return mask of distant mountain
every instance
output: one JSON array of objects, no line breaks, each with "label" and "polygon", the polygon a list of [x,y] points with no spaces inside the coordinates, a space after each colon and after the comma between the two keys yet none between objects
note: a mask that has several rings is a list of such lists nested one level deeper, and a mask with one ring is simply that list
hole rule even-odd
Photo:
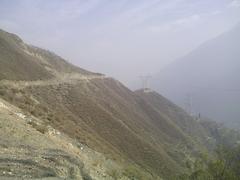
[{"label": "distant mountain", "polygon": [[240,56],[240,24],[230,31],[223,34],[205,43],[198,48],[182,58],[177,60],[162,71],[156,76],[157,81],[155,82],[154,87],[161,93],[171,100],[184,108],[188,111],[196,114],[201,113],[201,114],[217,121],[224,122],[229,125],[234,126],[237,124],[240,125]]},{"label": "distant mountain", "polygon": [[[39,159],[41,163],[35,163],[33,167],[40,167],[44,170],[48,170],[50,166],[54,166],[50,172],[46,171],[35,177],[39,178],[51,176],[64,178],[77,177],[78,173],[87,173],[88,177],[82,179],[99,179],[100,174],[107,179],[159,179],[163,177],[167,178],[186,171],[186,161],[197,157],[203,152],[209,152],[209,147],[215,145],[208,141],[208,130],[179,107],[155,92],[147,92],[140,90],[133,92],[118,81],[98,73],[93,73],[71,65],[60,57],[48,51],[25,44],[20,38],[14,35],[0,30],[0,101],[20,109],[14,113],[2,105],[3,113],[0,113],[0,123],[1,133],[9,132],[11,126],[12,138],[8,139],[0,137],[0,143],[7,147],[9,143],[13,146],[31,149],[35,149],[39,146],[34,142],[45,143],[37,139],[38,135],[47,139],[44,148],[56,149],[49,152]],[[18,154],[17,152],[10,157],[0,161],[5,163],[3,167],[7,170],[10,160],[22,164],[29,161],[13,158]],[[87,168],[77,169],[70,153],[71,153]],[[37,171],[29,168],[27,172],[21,171],[22,175],[27,174],[33,175]],[[21,133],[25,128],[29,136],[22,134],[15,137],[14,133]],[[92,153],[100,152],[100,160],[95,159]],[[34,153],[30,153],[29,162],[35,161]],[[61,176],[62,171],[56,171],[64,167],[68,173]],[[14,121],[16,115],[20,116],[25,121]],[[50,137],[58,146],[51,147]],[[18,169],[13,169],[12,175],[18,174]],[[20,142],[19,146],[14,146],[15,142]],[[44,157],[48,163],[44,164]],[[5,121],[12,125],[4,124]],[[61,156],[58,156],[59,148]],[[4,176],[10,176],[5,172]],[[23,140],[16,138],[20,136]],[[20,114],[23,112],[26,117]],[[14,122],[17,127],[14,129]],[[87,147],[82,150],[82,146]],[[53,137],[50,135],[55,132]]]}]

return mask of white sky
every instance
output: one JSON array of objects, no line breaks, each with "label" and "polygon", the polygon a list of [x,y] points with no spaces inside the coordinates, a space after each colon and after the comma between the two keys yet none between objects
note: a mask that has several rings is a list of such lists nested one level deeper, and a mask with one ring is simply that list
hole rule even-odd
[{"label": "white sky", "polygon": [[25,41],[31,44],[45,48],[55,52],[64,58],[73,63],[89,70],[100,72],[116,78],[120,80],[130,87],[135,87],[139,82],[139,76],[147,74],[153,74],[161,70],[165,66],[177,58],[182,56],[196,47],[203,42],[216,36],[230,29],[240,22],[240,0],[0,0],[0,28],[18,34]]}]

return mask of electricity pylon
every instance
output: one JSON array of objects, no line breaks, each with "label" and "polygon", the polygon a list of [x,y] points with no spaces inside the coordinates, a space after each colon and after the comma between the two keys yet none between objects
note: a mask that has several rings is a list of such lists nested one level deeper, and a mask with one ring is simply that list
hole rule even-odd
[{"label": "electricity pylon", "polygon": [[188,93],[187,95],[186,93],[185,102],[185,109],[188,114],[192,116],[193,114],[193,105],[192,98],[192,94]]},{"label": "electricity pylon", "polygon": [[142,82],[142,88],[144,92],[149,92],[150,90],[149,85],[149,81],[151,78],[151,76],[149,75],[145,75],[147,76],[140,76],[140,78]]}]

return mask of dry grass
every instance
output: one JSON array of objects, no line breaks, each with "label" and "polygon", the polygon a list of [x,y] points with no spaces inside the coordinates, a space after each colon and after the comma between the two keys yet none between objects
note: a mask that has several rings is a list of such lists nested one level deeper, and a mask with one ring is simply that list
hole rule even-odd
[{"label": "dry grass", "polygon": [[[183,159],[179,158],[181,156],[176,156],[172,153],[171,146],[165,144],[171,144],[178,141],[187,144],[189,141],[187,134],[172,121],[161,114],[139,97],[130,91],[119,85],[113,80],[95,80],[89,84],[82,82],[77,85],[66,84],[34,87],[29,87],[23,90],[10,88],[4,90],[4,98],[20,107],[35,116],[40,118],[57,129],[63,132],[96,150],[111,155],[108,157],[120,159],[126,158],[137,164],[146,171],[150,171],[160,175],[164,175],[173,174],[180,171]],[[32,125],[41,132],[45,133],[45,126],[38,126]],[[37,103],[30,97],[32,96],[39,103]],[[125,171],[130,174],[134,172],[133,171]],[[191,150],[192,144],[189,148]]]},{"label": "dry grass", "polygon": [[[97,79],[99,80],[82,81],[77,84],[65,83],[41,86],[15,87],[11,88],[0,84],[0,97],[23,109],[26,113],[30,113],[59,130],[67,134],[71,137],[96,150],[108,154],[111,158],[124,159],[138,166],[136,166],[126,169],[125,173],[131,178],[140,174],[138,170],[168,177],[177,173],[183,170],[182,163],[183,159],[173,155],[175,144],[180,142],[190,155],[195,151],[201,151],[200,146],[204,147],[204,129],[183,111],[162,97],[156,94],[150,94],[134,93],[113,79]],[[17,80],[29,80],[27,81],[51,79],[54,75],[50,71],[46,70],[45,65],[53,72],[62,73],[74,72],[84,74],[93,74],[89,72],[76,67],[68,63],[57,55],[45,50],[25,45],[28,53],[24,52],[23,47],[23,42],[18,37],[2,31],[0,31],[0,79]],[[32,123],[32,125],[41,132],[45,133],[45,128]],[[116,172],[112,172],[114,177]]]}]

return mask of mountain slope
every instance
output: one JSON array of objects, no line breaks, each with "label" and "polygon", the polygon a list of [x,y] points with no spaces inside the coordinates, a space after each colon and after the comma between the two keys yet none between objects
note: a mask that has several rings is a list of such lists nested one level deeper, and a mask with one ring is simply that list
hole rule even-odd
[{"label": "mountain slope", "polygon": [[[213,119],[218,121],[230,123],[234,121],[239,121],[240,115],[239,111],[240,101],[240,83],[239,79],[240,61],[239,62],[240,54],[240,24],[230,31],[219,36],[207,42],[189,54],[173,63],[157,75],[154,87],[160,92],[178,104],[185,108],[186,107],[189,112],[200,113]],[[190,104],[192,104],[192,110],[190,110]]]},{"label": "mountain slope", "polygon": [[[126,169],[123,168],[121,175],[131,179],[134,177],[138,179],[157,179],[161,177],[165,177],[169,178],[185,170],[185,160],[196,157],[203,152],[207,152],[208,146],[206,141],[205,129],[195,120],[190,117],[181,109],[166,99],[156,93],[146,93],[142,91],[133,92],[116,80],[97,73],[92,73],[74,66],[68,63],[50,52],[27,45],[14,35],[5,32],[1,32],[1,36],[0,43],[2,47],[9,46],[0,50],[0,60],[1,66],[7,64],[1,71],[0,92],[0,97],[20,108],[27,114],[31,115],[41,120],[45,125],[49,125],[80,143],[85,145],[94,150],[102,153],[107,157],[120,164],[127,164]],[[17,56],[10,56],[17,51]],[[29,70],[31,66],[34,71]],[[112,176],[117,174],[112,172]],[[11,61],[7,60],[12,57]]]},{"label": "mountain slope", "polygon": [[[26,115],[18,108],[1,99],[0,100],[0,136],[1,134],[0,143],[0,175],[1,179],[43,179],[47,178],[58,179],[88,179],[104,177],[105,169],[103,165],[101,169],[96,167],[95,166],[95,171],[99,171],[98,176],[88,168],[94,169],[94,167],[90,165],[96,162],[89,158],[90,155],[96,160],[102,160],[102,166],[106,160],[102,155],[93,151],[85,146],[72,140],[62,133],[59,132],[50,126],[44,127],[41,120],[31,115]],[[112,177],[105,175],[109,180]]]},{"label": "mountain slope", "polygon": [[60,73],[64,73],[77,72],[81,74],[94,74],[87,71],[72,65],[67,62],[60,57],[46,50],[41,49],[36,47],[25,44],[19,37],[13,34],[0,30],[0,79],[17,80],[36,80],[53,78]]}]

